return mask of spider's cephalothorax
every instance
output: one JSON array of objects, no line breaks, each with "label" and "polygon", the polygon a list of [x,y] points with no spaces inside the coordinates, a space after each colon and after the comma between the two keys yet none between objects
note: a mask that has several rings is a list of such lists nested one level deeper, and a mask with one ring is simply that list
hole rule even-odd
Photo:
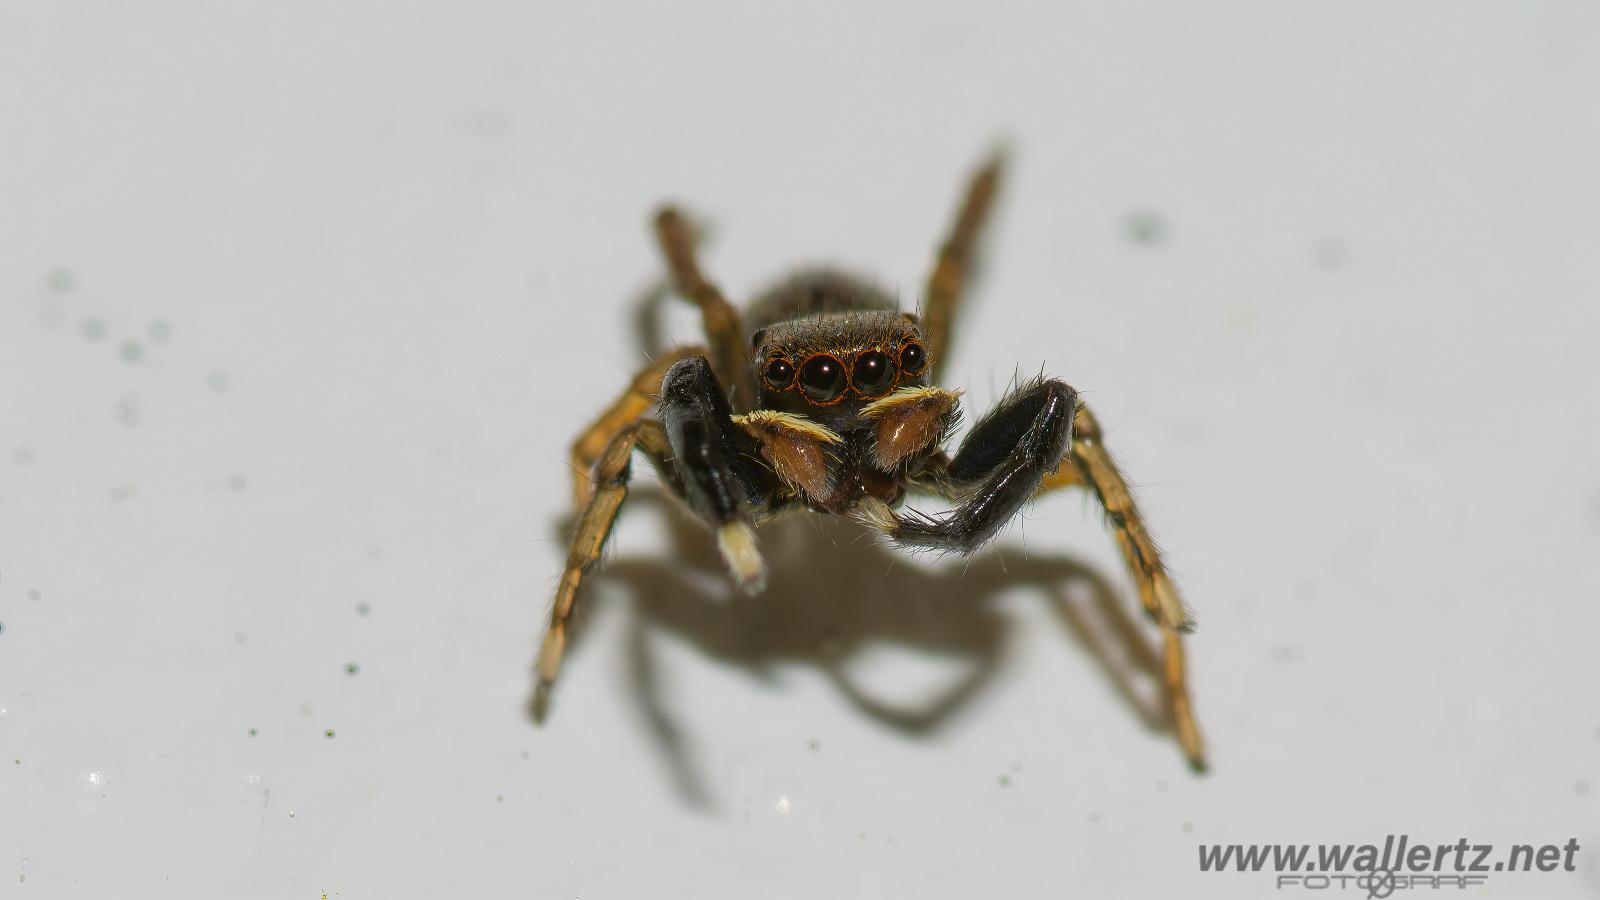
[{"label": "spider's cephalothorax", "polygon": [[748,312],[755,410],[732,420],[759,444],[759,453],[783,485],[776,500],[795,499],[818,511],[849,514],[868,498],[892,505],[903,499],[906,476],[919,472],[955,418],[955,394],[928,387],[931,358],[917,320],[872,286],[836,273],[819,272],[797,275],[756,301]]},{"label": "spider's cephalothorax", "polygon": [[[864,281],[826,270],[797,274],[755,300],[741,315],[701,273],[686,220],[670,207],[657,214],[655,230],[677,290],[701,307],[710,346],[679,348],[648,367],[574,443],[576,530],[539,661],[535,709],[541,718],[560,665],[582,577],[597,559],[627,490],[630,456],[640,450],[656,467],[666,485],[711,527],[735,580],[751,594],[761,589],[766,573],[752,530],[782,510],[798,508],[849,517],[902,546],[971,553],[993,537],[1031,498],[1047,490],[1078,485],[1093,491],[1106,511],[1146,610],[1162,630],[1165,686],[1180,743],[1194,766],[1203,766],[1203,750],[1187,693],[1181,636],[1191,623],[1121,474],[1102,444],[1099,426],[1072,388],[1058,379],[1038,378],[1017,386],[970,428],[953,456],[942,447],[959,418],[959,393],[938,387],[935,377],[976,240],[999,181],[998,159],[976,174],[927,286],[919,318]],[[910,491],[953,500],[954,508],[938,516],[898,510]]]}]

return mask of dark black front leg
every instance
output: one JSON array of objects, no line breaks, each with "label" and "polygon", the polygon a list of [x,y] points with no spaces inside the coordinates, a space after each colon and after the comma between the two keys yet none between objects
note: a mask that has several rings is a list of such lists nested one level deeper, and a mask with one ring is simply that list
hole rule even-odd
[{"label": "dark black front leg", "polygon": [[761,588],[765,571],[744,511],[766,509],[772,478],[761,466],[755,441],[731,423],[731,407],[706,358],[695,357],[675,363],[664,375],[658,413],[667,433],[673,463],[687,503],[716,531],[721,551],[744,590],[755,592]]},{"label": "dark black front leg", "polygon": [[1076,392],[1062,381],[1038,379],[1015,390],[976,423],[963,441],[960,449],[943,473],[932,473],[934,478],[968,498],[958,507],[937,518],[909,514],[898,517],[892,532],[900,545],[970,553],[992,538],[1035,492],[1044,476],[1057,468],[1071,444],[1073,418],[1077,403]]}]

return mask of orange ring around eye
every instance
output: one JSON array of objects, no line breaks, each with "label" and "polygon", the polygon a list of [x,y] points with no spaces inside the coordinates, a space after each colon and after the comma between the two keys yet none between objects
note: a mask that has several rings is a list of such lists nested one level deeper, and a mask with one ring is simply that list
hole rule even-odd
[{"label": "orange ring around eye", "polygon": [[[838,355],[829,352],[815,353],[804,360],[798,368],[795,382],[808,403],[812,405],[825,407],[834,405],[842,401],[850,390],[849,369]],[[813,376],[828,377],[819,366],[825,360],[831,361],[837,374],[832,385],[814,388],[806,382],[808,370]],[[825,390],[832,390],[832,394],[823,398],[813,395],[813,389],[819,393]]]},{"label": "orange ring around eye", "polygon": [[[763,386],[772,391],[781,393],[794,388],[797,368],[785,357],[773,357],[766,362],[762,369]],[[773,368],[781,363],[787,370],[787,376],[780,381],[776,380],[773,375]]]},{"label": "orange ring around eye", "polygon": [[[919,341],[913,340],[907,342],[900,348],[897,361],[900,364],[898,368],[906,374],[915,376],[926,370],[928,361],[925,346]],[[908,365],[906,358],[908,351],[916,350],[915,365]]]},{"label": "orange ring around eye", "polygon": [[[897,359],[881,347],[873,346],[862,350],[851,357],[849,372],[850,387],[859,397],[878,397],[893,391],[898,381],[899,367]],[[862,374],[861,369],[863,361],[875,355],[883,366],[887,366],[887,371],[882,374],[888,376],[881,385],[871,386],[870,391],[859,383],[857,376]]]}]

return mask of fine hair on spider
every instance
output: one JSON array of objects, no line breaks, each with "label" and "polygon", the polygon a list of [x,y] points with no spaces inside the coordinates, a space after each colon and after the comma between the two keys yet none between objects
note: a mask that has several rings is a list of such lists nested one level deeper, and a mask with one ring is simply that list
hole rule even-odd
[{"label": "fine hair on spider", "polygon": [[[1194,769],[1204,769],[1205,752],[1188,693],[1183,637],[1193,624],[1123,476],[1104,445],[1098,421],[1070,385],[1044,374],[1014,383],[997,404],[972,424],[953,453],[944,448],[961,419],[960,393],[940,387],[937,377],[980,236],[998,189],[1003,161],[998,153],[973,175],[929,276],[918,313],[903,312],[889,295],[862,279],[826,268],[792,274],[739,311],[700,270],[689,220],[670,205],[655,214],[654,228],[675,292],[699,306],[706,345],[678,347],[649,364],[572,444],[574,530],[536,668],[534,717],[543,720],[564,654],[584,576],[596,563],[628,491],[632,456],[639,452],[654,466],[666,488],[707,524],[735,583],[749,594],[761,592],[767,576],[755,529],[782,512],[798,510],[847,517],[902,548],[969,554],[984,546],[1036,496],[1066,488],[1083,488],[1098,500],[1136,586],[1142,606],[1162,635],[1162,684],[1179,745]],[[948,512],[928,514],[902,508],[913,493],[951,501]]]}]

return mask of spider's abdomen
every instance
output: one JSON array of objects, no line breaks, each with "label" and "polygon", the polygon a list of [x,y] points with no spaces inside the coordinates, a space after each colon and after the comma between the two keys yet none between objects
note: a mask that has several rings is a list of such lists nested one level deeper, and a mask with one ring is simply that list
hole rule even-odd
[{"label": "spider's abdomen", "polygon": [[897,303],[880,289],[862,279],[829,269],[814,269],[795,273],[753,300],[744,316],[747,326],[756,334],[777,323],[808,319],[831,314],[865,311],[897,310]]}]

